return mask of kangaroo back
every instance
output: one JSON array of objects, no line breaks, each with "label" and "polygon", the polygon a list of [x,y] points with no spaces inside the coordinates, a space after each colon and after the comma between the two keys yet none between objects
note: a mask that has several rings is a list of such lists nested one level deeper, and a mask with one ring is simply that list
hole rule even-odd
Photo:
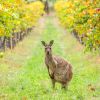
[{"label": "kangaroo back", "polygon": [[72,68],[71,64],[68,63],[68,62],[61,58],[56,56],[55,58],[54,56],[54,60],[56,60],[57,64],[56,69],[54,75],[55,75],[55,79],[60,82],[65,82],[65,83],[71,80],[72,78]]}]

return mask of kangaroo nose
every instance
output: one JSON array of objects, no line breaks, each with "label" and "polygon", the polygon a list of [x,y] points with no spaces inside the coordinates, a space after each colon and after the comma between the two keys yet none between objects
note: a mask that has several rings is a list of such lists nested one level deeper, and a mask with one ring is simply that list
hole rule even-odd
[{"label": "kangaroo nose", "polygon": [[47,54],[51,53],[49,52],[51,51],[47,50]]},{"label": "kangaroo nose", "polygon": [[49,52],[46,53],[49,54]]}]

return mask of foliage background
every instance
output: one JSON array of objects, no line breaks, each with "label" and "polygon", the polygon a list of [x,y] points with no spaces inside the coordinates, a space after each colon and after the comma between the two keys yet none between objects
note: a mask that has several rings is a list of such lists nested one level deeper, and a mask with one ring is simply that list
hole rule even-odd
[{"label": "foliage background", "polygon": [[13,32],[13,31],[17,32],[23,30],[24,30],[35,25],[35,24],[39,18],[44,12],[43,9],[44,11],[44,5],[39,1],[31,3],[28,4],[28,3],[22,0],[9,0],[3,1],[5,0],[0,0],[0,36],[10,36]]},{"label": "foliage background", "polygon": [[61,0],[57,1],[55,5],[55,9],[57,13],[57,15],[59,18],[61,22],[64,27],[71,30],[71,31],[74,30],[78,33],[78,37],[83,37],[82,40],[86,46],[86,50],[91,50],[89,51],[95,50],[100,51],[100,7],[99,9],[100,5],[100,4],[99,0],[83,0],[85,1],[81,0]]}]

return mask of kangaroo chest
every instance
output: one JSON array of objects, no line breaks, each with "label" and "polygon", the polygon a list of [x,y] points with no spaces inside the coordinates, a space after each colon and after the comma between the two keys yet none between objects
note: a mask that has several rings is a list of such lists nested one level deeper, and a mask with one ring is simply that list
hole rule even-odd
[{"label": "kangaroo chest", "polygon": [[56,64],[53,62],[48,62],[49,69],[54,70],[56,68]]},{"label": "kangaroo chest", "polygon": [[46,61],[48,68],[49,74],[52,75],[53,75],[53,74],[55,70],[57,65],[55,61],[47,61],[49,60]]}]

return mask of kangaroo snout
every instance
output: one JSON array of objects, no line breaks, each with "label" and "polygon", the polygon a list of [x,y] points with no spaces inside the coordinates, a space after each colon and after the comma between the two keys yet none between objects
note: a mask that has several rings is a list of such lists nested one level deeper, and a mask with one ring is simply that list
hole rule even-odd
[{"label": "kangaroo snout", "polygon": [[50,51],[47,51],[48,56],[50,53]]},{"label": "kangaroo snout", "polygon": [[48,47],[45,51],[48,56],[51,52],[51,49],[49,48]]}]

